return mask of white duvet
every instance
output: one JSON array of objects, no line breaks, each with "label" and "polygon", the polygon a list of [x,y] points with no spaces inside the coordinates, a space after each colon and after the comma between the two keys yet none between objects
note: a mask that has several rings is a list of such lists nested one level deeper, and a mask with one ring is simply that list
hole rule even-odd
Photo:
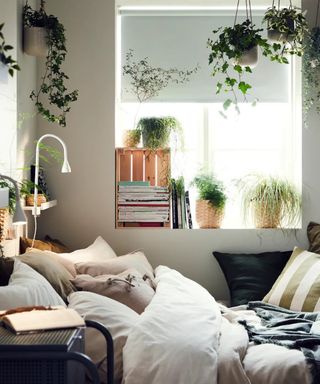
[{"label": "white duvet", "polygon": [[310,384],[311,378],[303,354],[298,351],[289,351],[283,347],[272,345],[250,345],[245,331],[237,322],[238,316],[253,318],[251,313],[230,311],[226,316],[222,317],[219,306],[211,295],[201,286],[177,272],[166,267],[161,266],[156,269],[156,279],[157,287],[155,296],[145,311],[140,315],[139,320],[131,330],[123,350],[123,384],[285,384]]}]

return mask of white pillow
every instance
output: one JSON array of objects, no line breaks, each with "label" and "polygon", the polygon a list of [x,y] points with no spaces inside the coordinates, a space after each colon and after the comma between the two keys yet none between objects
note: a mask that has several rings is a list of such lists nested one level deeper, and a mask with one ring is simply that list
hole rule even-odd
[{"label": "white pillow", "polygon": [[14,268],[7,286],[0,287],[0,310],[6,310],[21,306],[31,306],[42,305],[46,306],[51,305],[66,305],[60,296],[56,292],[47,280],[37,272],[27,265],[15,259]]},{"label": "white pillow", "polygon": [[64,258],[74,263],[93,261],[105,261],[109,259],[117,257],[116,253],[113,250],[105,240],[100,236],[91,244],[91,245],[84,249],[77,250],[73,252],[69,253],[60,253],[59,256]]},{"label": "white pillow", "polygon": [[[103,324],[109,331],[113,337],[114,347],[115,371],[115,379],[114,384],[120,384],[122,379],[122,350],[126,342],[129,332],[139,319],[139,315],[127,306],[109,298],[90,292],[81,291],[73,293],[68,297],[69,307],[74,309],[87,320],[94,320]],[[104,337],[95,330],[88,328],[86,331],[85,344],[86,354],[98,365],[100,378],[102,384],[106,383],[107,376],[106,361],[106,345]]]}]

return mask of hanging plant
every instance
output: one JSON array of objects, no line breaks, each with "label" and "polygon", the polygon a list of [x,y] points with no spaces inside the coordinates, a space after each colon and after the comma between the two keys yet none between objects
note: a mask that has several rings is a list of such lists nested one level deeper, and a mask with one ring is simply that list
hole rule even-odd
[{"label": "hanging plant", "polygon": [[[52,15],[47,15],[44,8],[46,2],[42,0],[39,12],[32,9],[26,1],[23,12],[23,22],[26,29],[33,27],[41,28],[45,28],[48,51],[46,56],[45,71],[41,79],[41,83],[39,89],[31,93],[30,98],[34,101],[39,114],[43,116],[48,122],[56,122],[61,126],[66,126],[66,115],[71,109],[70,104],[78,99],[78,90],[69,92],[64,82],[70,78],[62,71],[62,65],[67,55],[65,32],[64,26],[59,22],[58,18]],[[50,105],[50,109],[45,106],[40,96],[46,96]],[[58,109],[58,113],[54,112],[51,107]]]},{"label": "hanging plant", "polygon": [[4,35],[2,31],[3,27],[4,27],[4,23],[0,24],[0,62],[8,68],[8,72],[13,78],[14,74],[14,70],[15,71],[21,70],[20,69],[17,63],[8,52],[9,52],[14,49],[13,48],[12,46],[7,44],[5,41]]},{"label": "hanging plant", "polygon": [[266,23],[268,32],[268,38],[273,41],[280,43],[280,54],[282,57],[286,54],[296,55],[300,57],[303,53],[303,40],[306,34],[308,34],[308,27],[306,19],[304,15],[299,8],[292,6],[291,0],[289,7],[281,8],[280,0],[278,0],[278,6],[275,6],[275,1],[273,0],[272,6],[267,11],[264,16],[263,23]]},{"label": "hanging plant", "polygon": [[317,9],[315,25],[311,32],[306,37],[304,43],[303,69],[304,89],[304,98],[303,102],[304,106],[305,118],[307,117],[307,113],[313,108],[315,109],[317,113],[320,113],[320,28],[318,25],[319,10],[320,0],[318,0],[318,4]]},{"label": "hanging plant", "polygon": [[[236,23],[237,19],[239,4],[239,0],[235,18],[234,26],[221,28],[213,31],[214,34],[219,34],[216,40],[208,39],[208,47],[211,51],[209,57],[209,65],[213,65],[212,76],[223,75],[224,81],[217,81],[216,88],[216,94],[227,93],[231,95],[222,105],[225,112],[232,104],[239,114],[238,99],[240,96],[244,102],[251,100],[254,106],[257,99],[248,94],[252,87],[244,75],[250,75],[254,66],[257,64],[259,47],[263,55],[270,58],[273,61],[284,62],[277,53],[278,45],[270,45],[267,40],[262,37],[261,33],[263,30],[255,27],[252,21],[251,7],[250,2],[246,9],[247,19],[240,24]],[[224,113],[220,113],[225,117]]]}]

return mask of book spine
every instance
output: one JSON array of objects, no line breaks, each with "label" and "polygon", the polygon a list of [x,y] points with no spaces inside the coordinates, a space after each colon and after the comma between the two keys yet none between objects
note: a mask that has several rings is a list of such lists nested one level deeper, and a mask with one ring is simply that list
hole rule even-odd
[{"label": "book spine", "polygon": [[177,229],[178,227],[178,216],[177,199],[177,193],[176,189],[175,180],[172,180],[172,227],[173,229]]},{"label": "book spine", "polygon": [[187,191],[186,190],[185,195],[186,212],[187,216],[188,228],[191,229],[193,228],[192,217],[191,213],[190,202],[189,191]]}]

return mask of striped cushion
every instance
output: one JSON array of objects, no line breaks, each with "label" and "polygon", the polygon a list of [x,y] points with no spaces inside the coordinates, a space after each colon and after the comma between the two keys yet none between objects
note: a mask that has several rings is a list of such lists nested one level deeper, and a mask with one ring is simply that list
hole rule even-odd
[{"label": "striped cushion", "polygon": [[262,301],[292,310],[309,312],[320,311],[320,255],[300,249],[296,247],[291,256],[284,269],[274,284],[270,292],[265,297]]}]

